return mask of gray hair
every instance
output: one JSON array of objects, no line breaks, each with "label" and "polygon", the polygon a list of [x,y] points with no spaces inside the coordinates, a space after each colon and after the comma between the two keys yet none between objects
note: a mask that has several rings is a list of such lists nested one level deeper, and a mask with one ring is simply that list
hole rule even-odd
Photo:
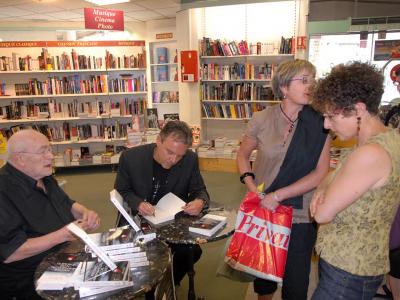
[{"label": "gray hair", "polygon": [[305,70],[310,72],[312,76],[315,76],[316,72],[315,66],[306,60],[297,59],[293,61],[287,61],[280,63],[278,67],[275,71],[273,77],[271,81],[272,87],[275,97],[280,98],[278,99],[283,99],[284,96],[281,90],[281,87],[288,87],[293,78],[299,73]]},{"label": "gray hair", "polygon": [[181,121],[168,121],[164,126],[160,132],[160,136],[162,143],[167,137],[171,136],[177,141],[189,146],[193,145],[192,144],[192,132],[190,128],[185,122]]},{"label": "gray hair", "polygon": [[35,140],[44,138],[48,138],[41,133],[35,130],[31,129],[24,129],[18,131],[11,136],[7,142],[7,161],[13,160],[12,159],[14,154],[22,152],[28,151],[29,149],[35,141]]}]

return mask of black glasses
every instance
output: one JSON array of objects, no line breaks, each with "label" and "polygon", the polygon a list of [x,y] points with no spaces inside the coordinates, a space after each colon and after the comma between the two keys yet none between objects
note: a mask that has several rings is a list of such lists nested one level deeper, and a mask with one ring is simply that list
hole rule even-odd
[{"label": "black glasses", "polygon": [[301,77],[295,77],[290,80],[291,81],[300,81],[304,84],[311,84],[315,82],[315,78],[313,77],[307,76],[309,75],[305,75]]}]

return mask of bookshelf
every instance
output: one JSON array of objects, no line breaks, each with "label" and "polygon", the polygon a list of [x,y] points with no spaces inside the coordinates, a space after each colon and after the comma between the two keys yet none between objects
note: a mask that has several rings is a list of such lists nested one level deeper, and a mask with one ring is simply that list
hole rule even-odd
[{"label": "bookshelf", "polygon": [[267,47],[257,49],[257,42],[255,47],[251,44],[247,45],[246,41],[223,42],[204,38],[200,42],[200,87],[202,119],[202,134],[205,141],[222,136],[239,139],[247,123],[251,118],[254,112],[262,110],[267,106],[279,103],[272,92],[271,79],[275,69],[281,62],[294,59],[294,55],[288,52],[290,39],[282,39],[287,45],[276,49]]},{"label": "bookshelf", "polygon": [[55,155],[55,168],[85,165],[97,165],[118,163],[117,154],[125,148],[128,132],[132,126],[133,119],[145,113],[147,104],[146,54],[144,41],[92,41],[88,42],[70,41],[40,41],[36,42],[24,42],[28,47],[19,46],[22,42],[6,42],[0,43],[2,54],[0,61],[1,88],[0,93],[0,131],[8,137],[20,129],[33,128],[45,134],[49,139]]},{"label": "bookshelf", "polygon": [[159,41],[149,42],[151,87],[151,94],[149,94],[151,106],[157,109],[159,120],[164,120],[164,114],[179,114],[179,101],[178,78],[178,61],[177,44],[176,40],[161,40]]}]

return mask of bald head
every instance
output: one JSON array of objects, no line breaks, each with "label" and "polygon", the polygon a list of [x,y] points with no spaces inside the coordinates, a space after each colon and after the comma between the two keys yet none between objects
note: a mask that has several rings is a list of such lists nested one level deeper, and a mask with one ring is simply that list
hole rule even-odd
[{"label": "bald head", "polygon": [[48,142],[48,139],[44,135],[37,131],[32,129],[24,129],[26,130],[21,130],[17,132],[11,136],[7,143],[7,148],[8,160],[12,160],[15,156],[15,154],[32,151],[32,147],[39,143],[43,142]]},{"label": "bald head", "polygon": [[53,156],[50,150],[51,150],[47,137],[37,131],[30,129],[26,129],[17,132],[11,136],[7,143],[7,150],[8,162],[20,171],[37,180],[52,174],[52,162]]}]

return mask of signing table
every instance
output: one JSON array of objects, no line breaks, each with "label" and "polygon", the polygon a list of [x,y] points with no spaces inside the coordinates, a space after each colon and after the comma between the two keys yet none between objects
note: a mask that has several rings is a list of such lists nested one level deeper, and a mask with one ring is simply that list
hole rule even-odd
[{"label": "signing table", "polygon": [[[72,288],[66,288],[62,290],[58,290],[46,291],[42,290],[37,292],[40,296],[46,299],[133,299],[143,295],[147,292],[157,287],[156,295],[156,299],[162,299],[158,295],[166,294],[168,299],[174,299],[173,291],[166,291],[161,289],[168,289],[173,288],[171,270],[171,259],[169,247],[165,243],[156,239],[139,246],[146,252],[149,262],[149,266],[132,269],[133,286],[115,291],[99,294],[84,298],[79,298],[79,292]],[[53,264],[56,263],[57,253],[66,253],[79,255],[83,261],[88,254],[84,252],[84,244],[78,241],[69,243],[58,252],[50,255],[46,257],[36,270],[35,277],[35,283],[46,269]]]},{"label": "signing table", "polygon": [[[235,226],[237,211],[233,209],[210,208],[206,213],[224,216],[227,218],[227,224],[219,231],[211,237],[197,234],[189,231],[189,226],[196,220],[200,218],[186,215],[187,214],[179,214],[174,221],[156,228],[158,238],[168,243],[173,244],[186,245],[190,248],[197,244],[202,244],[217,241],[225,238],[233,234]],[[196,300],[194,284],[194,277],[195,273],[193,267],[193,251],[190,251],[191,257],[190,256],[192,269],[188,274],[189,278],[189,283],[188,300]]]}]

